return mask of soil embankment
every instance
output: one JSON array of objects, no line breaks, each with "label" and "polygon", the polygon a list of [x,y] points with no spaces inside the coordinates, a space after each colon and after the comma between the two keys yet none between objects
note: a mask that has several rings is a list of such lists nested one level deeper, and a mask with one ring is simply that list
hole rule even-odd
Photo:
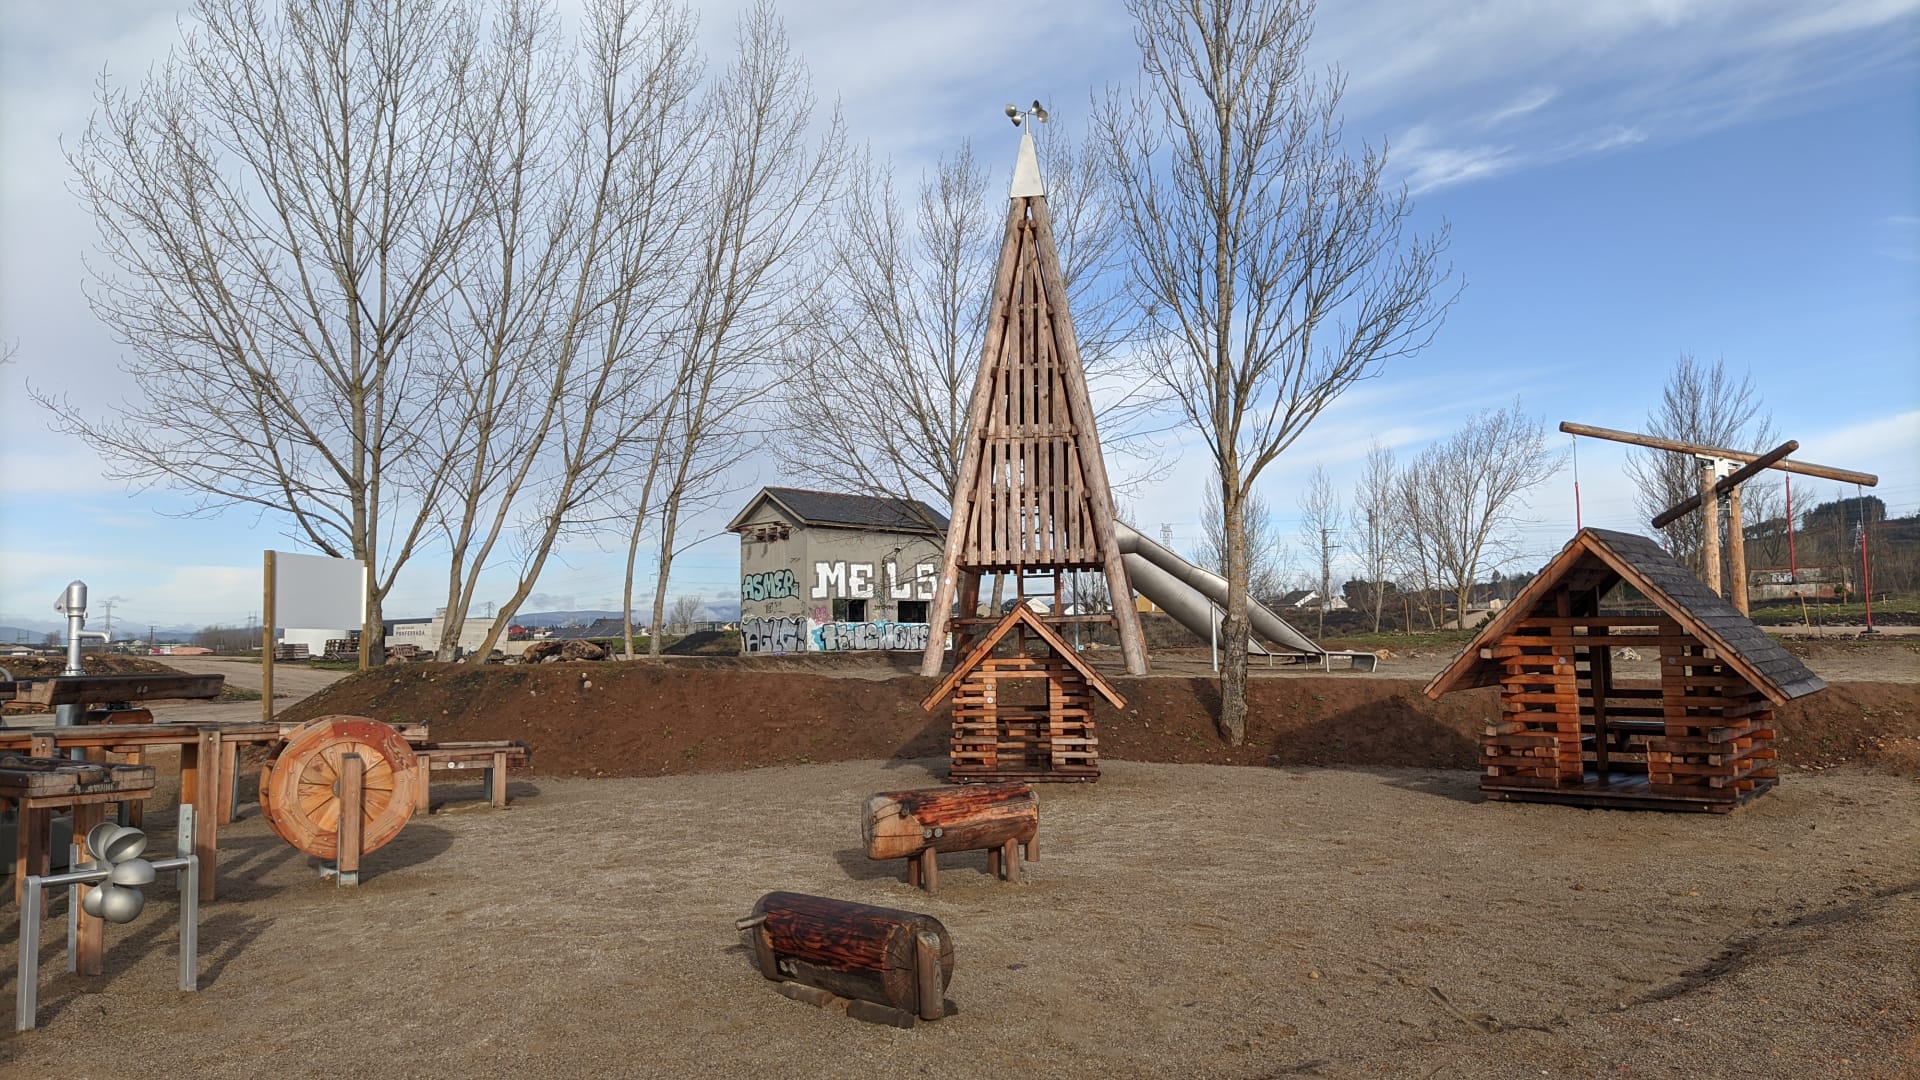
[{"label": "soil embankment", "polygon": [[[648,776],[833,761],[928,758],[945,754],[948,727],[944,709],[928,714],[919,705],[936,681],[911,674],[816,668],[789,659],[774,670],[754,663],[706,660],[689,663],[620,662],[491,667],[421,663],[353,675],[282,713],[287,720],[339,713],[430,724],[438,740],[519,739],[534,746],[534,772],[545,775]],[[1213,732],[1218,686],[1210,677],[1115,678],[1128,703],[1120,710],[1098,705],[1102,755],[1112,759],[1171,763],[1472,768],[1477,758],[1476,734],[1498,705],[1492,688],[1426,699],[1421,680],[1333,675],[1252,680],[1252,709],[1245,746],[1231,748]],[[1850,682],[1782,708],[1779,745],[1785,764],[1805,769],[1852,763],[1905,771],[1920,771],[1920,683]]]}]

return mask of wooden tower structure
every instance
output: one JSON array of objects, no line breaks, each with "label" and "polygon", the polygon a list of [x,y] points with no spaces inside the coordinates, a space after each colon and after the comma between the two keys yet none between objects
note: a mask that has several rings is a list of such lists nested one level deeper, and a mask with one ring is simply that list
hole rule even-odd
[{"label": "wooden tower structure", "polygon": [[1021,603],[995,624],[957,663],[946,679],[923,699],[922,708],[932,712],[943,700],[951,703],[952,735],[949,778],[954,783],[1013,781],[1095,781],[1100,775],[1093,700],[1096,693],[1115,708],[1123,708],[1126,700],[1033,610]]},{"label": "wooden tower structure", "polygon": [[[1586,806],[1727,812],[1775,783],[1774,707],[1824,688],[1825,683],[1647,537],[1590,528],[1582,530],[1425,690],[1430,698],[1458,689],[1499,685],[1500,710],[1482,734],[1482,790],[1490,799],[1571,803]],[[1626,647],[1659,657],[1658,679],[1627,686],[1615,676],[1613,650]],[[1635,590],[1656,610],[1601,612],[1601,598],[1620,584]]]},{"label": "wooden tower structure", "polygon": [[[1013,577],[1016,603],[1024,605],[1029,578],[1050,579],[1055,606],[1046,622],[1113,620],[1129,674],[1145,674],[1148,660],[1117,541],[1114,506],[1066,295],[1066,289],[1030,130],[1023,132],[979,369],[969,407],[963,455],[934,599],[922,675],[938,675],[948,633],[953,632],[956,655],[964,655],[975,632],[999,620],[977,616],[982,578],[995,572]],[[1112,616],[1061,615],[1061,575],[1074,571],[1103,572],[1113,603]]]}]

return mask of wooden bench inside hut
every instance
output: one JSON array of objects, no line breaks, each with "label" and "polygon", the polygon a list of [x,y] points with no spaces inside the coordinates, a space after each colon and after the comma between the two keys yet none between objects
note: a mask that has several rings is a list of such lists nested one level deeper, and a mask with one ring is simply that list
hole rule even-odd
[{"label": "wooden bench inside hut", "polygon": [[[1646,536],[1584,528],[1426,689],[1429,697],[1475,687],[1499,686],[1499,711],[1483,729],[1481,790],[1491,799],[1630,808],[1726,812],[1776,783],[1774,707],[1824,688],[1824,682]],[[1626,648],[1659,660],[1658,679],[1618,679],[1614,650]]]}]

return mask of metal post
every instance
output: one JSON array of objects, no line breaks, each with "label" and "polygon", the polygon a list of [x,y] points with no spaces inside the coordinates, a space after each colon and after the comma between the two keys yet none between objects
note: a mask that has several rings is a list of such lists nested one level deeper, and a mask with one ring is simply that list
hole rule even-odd
[{"label": "metal post", "polygon": [[41,878],[37,875],[28,875],[24,883],[19,934],[19,955],[16,973],[16,1032],[34,1027],[37,1004],[38,961],[43,914]]},{"label": "metal post", "polygon": [[[62,676],[75,676],[83,674],[81,658],[82,644],[82,630],[84,626],[88,592],[86,584],[78,579],[70,582],[55,609],[64,614],[68,622],[66,662]],[[72,726],[79,723],[82,707],[79,703],[56,705],[55,726]]]},{"label": "metal post", "polygon": [[199,860],[195,850],[195,805],[179,805],[176,838],[176,856],[186,862],[176,874],[176,885],[181,907],[181,920],[179,936],[181,954],[179,962],[180,990],[197,991],[197,944],[199,889]]},{"label": "metal post", "polygon": [[1219,673],[1220,667],[1218,642],[1219,620],[1220,613],[1218,607],[1209,603],[1210,619],[1211,645],[1212,666],[1215,673]]}]

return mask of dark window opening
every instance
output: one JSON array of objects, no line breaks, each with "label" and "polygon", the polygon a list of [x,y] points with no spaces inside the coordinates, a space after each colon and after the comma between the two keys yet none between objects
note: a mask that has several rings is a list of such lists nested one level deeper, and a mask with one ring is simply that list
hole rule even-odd
[{"label": "dark window opening", "polygon": [[929,601],[899,601],[897,605],[897,621],[904,623],[923,623],[928,621]]},{"label": "dark window opening", "polygon": [[868,600],[862,599],[835,598],[832,603],[833,621],[842,622],[867,622]]}]

